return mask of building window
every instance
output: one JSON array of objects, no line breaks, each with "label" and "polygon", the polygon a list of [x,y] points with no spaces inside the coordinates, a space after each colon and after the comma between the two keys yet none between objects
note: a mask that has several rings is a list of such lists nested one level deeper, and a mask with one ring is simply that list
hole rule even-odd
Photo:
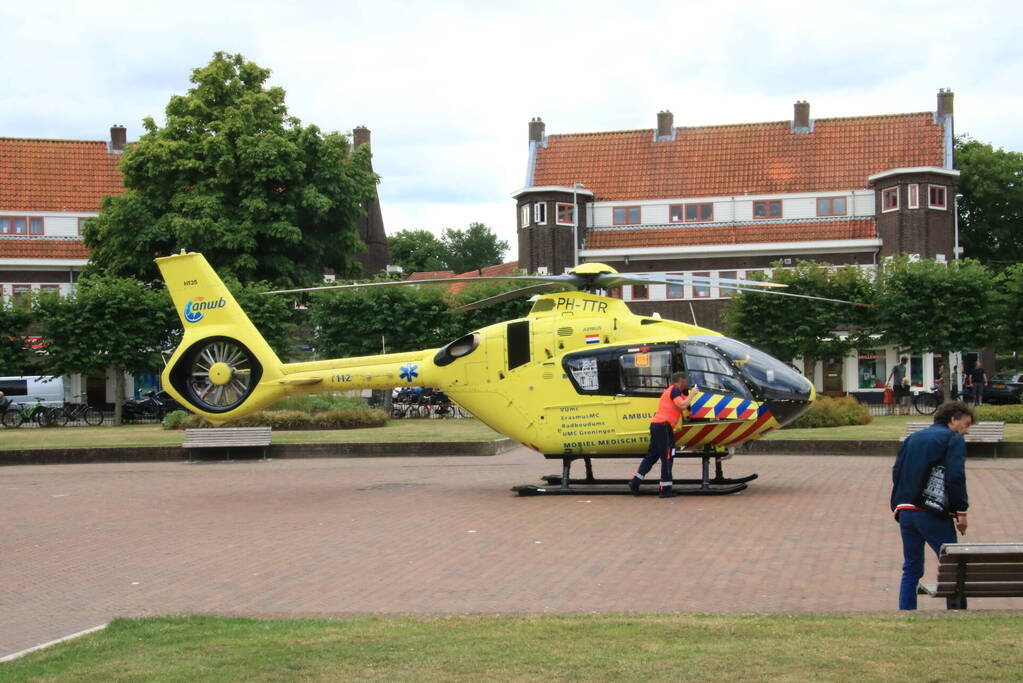
[{"label": "building window", "polygon": [[[693,298],[709,298],[711,294],[711,289],[709,281],[710,276],[710,272],[694,272],[693,275],[694,278],[692,286],[693,294]],[[700,278],[699,280],[695,278]]]},{"label": "building window", "polygon": [[616,286],[608,289],[607,291],[607,295],[609,298],[622,299],[622,286]]},{"label": "building window", "polygon": [[909,209],[915,209],[919,208],[919,186],[916,184],[909,184],[907,191],[907,203]]},{"label": "building window", "polygon": [[21,308],[29,308],[30,306],[31,285],[27,284],[14,284],[12,287],[12,292],[11,305]]},{"label": "building window", "polygon": [[858,385],[860,389],[883,388],[887,379],[885,357],[884,350],[861,350],[858,355]]},{"label": "building window", "polygon": [[946,201],[946,186],[928,185],[928,204],[929,208],[939,209],[943,210],[947,208]]},{"label": "building window", "polygon": [[44,221],[42,217],[0,216],[0,234],[13,235],[44,235]]},{"label": "building window", "polygon": [[613,210],[613,225],[631,225],[640,223],[641,215],[641,211],[639,206],[633,206],[629,207],[615,207]]},{"label": "building window", "polygon": [[534,203],[533,210],[534,208],[533,215],[534,223],[538,225],[546,225],[546,203],[542,202]]},{"label": "building window", "polygon": [[674,223],[678,223],[683,221],[684,211],[684,205],[679,204],[669,206],[669,222]]},{"label": "building window", "polygon": [[632,285],[632,300],[644,300],[649,299],[649,286],[637,284],[638,285]]},{"label": "building window", "polygon": [[574,225],[574,208],[572,204],[568,203],[558,203],[556,206],[556,223],[559,225]]},{"label": "building window", "polygon": [[[681,299],[684,295],[684,285],[681,283],[669,283],[667,286],[666,295],[668,299]],[[683,273],[669,273],[669,275],[674,276],[681,277]]]},{"label": "building window", "polygon": [[40,291],[43,293],[60,294],[60,285],[52,284],[45,284],[40,286]]},{"label": "building window", "polygon": [[720,271],[718,275],[719,279],[719,296],[725,298],[733,297],[737,290],[732,286],[720,282],[720,280],[733,280],[737,279],[738,271]]},{"label": "building window", "polygon": [[781,200],[766,200],[764,201],[754,201],[753,206],[753,214],[754,218],[782,218],[782,204]]},{"label": "building window", "polygon": [[83,235],[83,231],[86,219],[86,218],[79,217],[77,220],[78,231],[78,235]]},{"label": "building window", "polygon": [[528,205],[521,206],[521,217],[522,227],[528,227],[530,223],[530,210]]},{"label": "building window", "polygon": [[688,222],[709,221],[713,220],[713,203],[699,203],[697,204],[687,204],[685,208],[685,220]]},{"label": "building window", "polygon": [[830,197],[826,198],[817,198],[817,216],[843,216],[847,214],[846,201],[846,197]]},{"label": "building window", "polygon": [[884,212],[897,210],[899,207],[899,191],[897,185],[896,187],[888,188],[882,191],[882,211]]}]

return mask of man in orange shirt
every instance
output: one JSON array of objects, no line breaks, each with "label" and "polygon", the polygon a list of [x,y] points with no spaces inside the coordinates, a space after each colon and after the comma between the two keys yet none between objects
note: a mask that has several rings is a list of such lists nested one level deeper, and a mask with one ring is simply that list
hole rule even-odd
[{"label": "man in orange shirt", "polygon": [[659,489],[660,498],[673,497],[672,480],[672,462],[674,454],[674,428],[682,418],[683,411],[687,409],[696,393],[695,384],[690,391],[684,372],[678,372],[671,375],[671,383],[660,396],[658,408],[650,424],[650,446],[647,454],[641,462],[636,472],[629,483],[630,490],[635,494],[639,493],[641,482],[657,460],[661,461],[661,473]]}]

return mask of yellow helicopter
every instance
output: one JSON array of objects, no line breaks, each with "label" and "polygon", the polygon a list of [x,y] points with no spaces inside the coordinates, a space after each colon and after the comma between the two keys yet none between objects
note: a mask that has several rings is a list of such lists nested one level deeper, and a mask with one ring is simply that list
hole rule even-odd
[{"label": "yellow helicopter", "polygon": [[[163,386],[177,400],[213,423],[223,423],[261,409],[288,394],[419,386],[440,388],[456,403],[495,430],[551,459],[562,459],[562,475],[544,477],[551,486],[516,486],[519,495],[552,493],[625,493],[606,484],[625,484],[627,479],[595,479],[590,459],[643,456],[648,448],[650,419],[672,372],[684,371],[698,392],[675,434],[679,455],[702,458],[703,471],[700,479],[675,479],[677,493],[720,494],[742,490],[757,474],[730,480],[723,476],[720,463],[738,447],[792,421],[807,409],[815,396],[813,384],[792,367],[748,345],[703,327],[632,313],[623,301],[595,293],[621,284],[696,281],[698,277],[621,274],[603,264],[585,263],[562,275],[497,277],[484,279],[529,281],[530,286],[468,305],[466,309],[538,292],[528,316],[475,330],[439,348],[391,354],[282,364],[201,253],[183,253],[156,259],[185,331],[163,374]],[[780,285],[736,278],[727,285],[745,291]],[[586,478],[571,480],[568,471],[576,458],[586,461]],[[350,287],[393,286],[402,282],[284,290],[279,293]],[[474,282],[480,279],[451,278],[434,282]],[[715,477],[709,475],[709,459],[715,459]],[[813,297],[773,291],[788,296]]]}]

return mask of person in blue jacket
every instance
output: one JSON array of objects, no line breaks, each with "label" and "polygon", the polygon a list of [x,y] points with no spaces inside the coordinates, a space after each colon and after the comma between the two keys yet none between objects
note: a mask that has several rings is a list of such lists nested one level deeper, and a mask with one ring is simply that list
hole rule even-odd
[{"label": "person in blue jacket", "polygon": [[[892,470],[893,486],[891,497],[891,508],[900,526],[903,547],[904,563],[899,595],[899,610],[915,610],[917,606],[917,585],[924,572],[924,543],[938,553],[942,544],[957,542],[956,530],[966,534],[968,501],[965,467],[966,448],[964,437],[974,420],[974,413],[965,403],[950,400],[940,405],[934,415],[934,424],[907,437],[901,447]],[[945,469],[945,487],[948,497],[948,510],[938,513],[921,506],[923,490],[933,466],[941,464]],[[949,609],[966,608],[965,599],[961,605],[955,605],[950,598],[946,603]]]}]

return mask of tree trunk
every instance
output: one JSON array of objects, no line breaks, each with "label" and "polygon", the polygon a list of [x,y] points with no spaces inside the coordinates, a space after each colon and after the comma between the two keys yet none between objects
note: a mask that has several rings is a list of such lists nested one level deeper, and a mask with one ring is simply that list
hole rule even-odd
[{"label": "tree trunk", "polygon": [[814,381],[815,373],[815,368],[817,360],[816,356],[811,354],[804,354],[803,357],[804,372],[803,373],[812,384],[814,384],[816,390],[815,379]]},{"label": "tree trunk", "polygon": [[123,404],[125,400],[125,381],[124,374],[120,369],[114,368],[115,375],[114,410],[113,424],[117,425],[121,425],[123,416]]}]

